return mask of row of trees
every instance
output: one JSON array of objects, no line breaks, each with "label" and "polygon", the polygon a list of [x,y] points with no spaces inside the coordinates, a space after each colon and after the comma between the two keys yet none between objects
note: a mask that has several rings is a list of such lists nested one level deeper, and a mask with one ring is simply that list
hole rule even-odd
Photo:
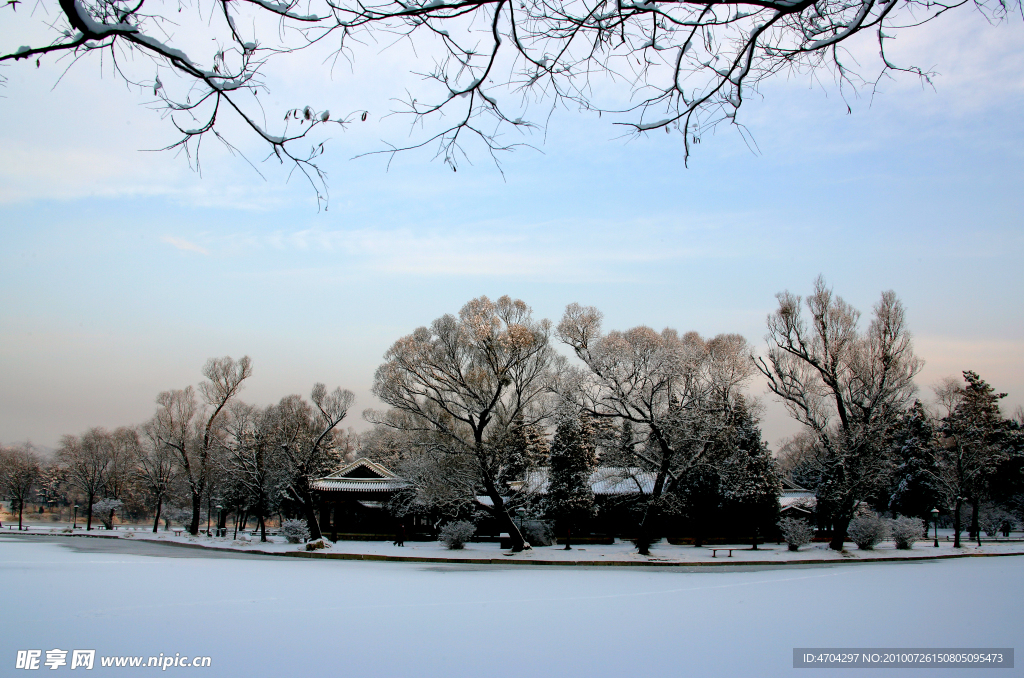
[{"label": "row of trees", "polygon": [[310,481],[334,469],[346,451],[346,433],[336,430],[354,400],[351,392],[339,389],[329,392],[323,384],[315,384],[309,402],[297,395],[286,396],[277,404],[262,408],[246,404],[236,397],[253,370],[248,356],[236,361],[228,357],[208,360],[202,371],[206,379],[197,386],[159,393],[154,417],[140,425],[109,430],[93,428],[80,435],[64,435],[53,459],[47,464],[28,446],[4,451],[0,466],[4,487],[19,511],[34,487],[44,502],[69,503],[71,495],[84,502],[86,529],[91,530],[95,508],[110,512],[102,518],[109,526],[115,510],[152,514],[154,533],[167,505],[171,505],[170,517],[185,523],[190,534],[198,534],[204,507],[209,522],[214,504],[221,508],[218,527],[223,529],[227,514],[256,519],[265,539],[265,519],[280,511],[305,517],[317,539],[319,535]]},{"label": "row of trees", "polygon": [[[209,520],[214,503],[258,522],[277,510],[306,518],[313,539],[321,537],[310,481],[337,468],[343,458],[364,455],[385,462],[410,480],[410,488],[391,506],[396,515],[425,510],[454,515],[468,507],[491,514],[512,537],[516,549],[528,547],[510,513],[525,506],[537,511],[538,470],[546,467],[550,496],[541,509],[568,531],[594,511],[589,475],[598,459],[638,489],[631,504],[640,550],[646,553],[663,517],[685,514],[696,521],[725,504],[768,506],[769,523],[777,506],[779,481],[756,422],[757,406],[750,407],[740,391],[753,372],[745,339],[734,334],[705,339],[694,333],[656,332],[646,327],[602,334],[598,310],[571,304],[557,329],[549,321],[535,321],[526,303],[506,297],[493,301],[483,297],[468,302],[457,316],[447,315],[395,342],[375,375],[374,392],[390,409],[363,413],[376,426],[360,438],[336,430],[353,401],[350,392],[314,387],[310,404],[294,395],[264,409],[243,403],[236,397],[252,370],[249,358],[209,360],[201,385],[160,393],[154,418],[139,426],[109,432],[99,428],[62,440],[54,466],[63,482],[83,495],[90,529],[93,507],[101,498],[150,507],[156,527],[165,503],[190,505],[189,532],[198,534],[204,503]],[[573,365],[554,349],[555,337],[571,347],[583,364]],[[702,492],[692,491],[697,479],[705,484]]]},{"label": "row of trees", "polygon": [[[912,399],[922,363],[914,354],[903,307],[893,292],[883,293],[866,330],[859,329],[860,314],[818,279],[808,299],[785,292],[768,320],[768,349],[756,357],[743,337],[728,333],[711,338],[642,326],[623,331],[604,331],[599,310],[570,303],[558,325],[535,319],[523,300],[479,298],[394,342],[375,374],[373,392],[389,408],[363,412],[374,427],[360,436],[338,429],[353,401],[351,392],[315,385],[309,401],[293,394],[266,408],[245,404],[237,396],[252,368],[248,358],[209,360],[199,386],[160,393],[153,418],[140,426],[64,437],[48,474],[83,494],[90,514],[98,498],[150,506],[156,527],[166,502],[189,504],[188,531],[198,534],[204,501],[209,516],[215,503],[238,519],[254,518],[261,527],[275,511],[306,519],[312,539],[321,538],[311,482],[357,456],[367,456],[398,471],[410,484],[388,506],[396,517],[422,512],[452,516],[485,512],[511,535],[515,550],[529,547],[511,516],[523,507],[552,517],[567,535],[594,513],[590,475],[599,464],[612,482],[633,488],[625,508],[642,554],[663,531],[666,519],[684,520],[699,544],[715,524],[744,522],[756,536],[775,527],[781,472],[760,435],[758,402],[742,392],[757,372],[805,429],[785,448],[784,463],[795,481],[816,490],[819,519],[832,528],[832,547],[841,550],[848,523],[861,505],[925,517],[934,502],[958,518],[965,503],[972,506],[972,525],[977,526],[980,501],[1020,492],[1020,423],[1001,418],[997,394],[974,373],[965,372],[966,386],[947,383],[938,392],[946,413],[934,417]],[[554,349],[558,340],[574,354],[574,362]]]},{"label": "row of trees", "polygon": [[[590,510],[589,469],[598,462],[617,469],[621,479],[635,482],[634,505],[639,551],[646,553],[663,517],[702,504],[686,495],[695,474],[723,476],[729,497],[777,508],[779,481],[769,453],[740,390],[754,372],[745,340],[736,334],[709,339],[668,329],[659,333],[647,327],[601,333],[601,313],[594,308],[570,304],[558,326],[534,319],[523,300],[479,298],[466,303],[457,317],[449,314],[395,342],[375,376],[374,394],[391,408],[365,414],[382,432],[384,456],[404,449],[405,457],[396,461],[403,475],[413,481],[416,501],[433,507],[470,505],[493,516],[511,536],[514,550],[529,547],[510,515],[513,510],[534,502],[537,485],[529,480],[540,465],[549,467],[547,511],[569,528]],[[556,429],[548,456],[525,434],[538,428]],[[554,350],[553,337],[570,347],[582,364],[574,365]]]},{"label": "row of trees", "polygon": [[[1006,394],[997,392],[975,372],[965,370],[962,382],[949,377],[935,387],[937,403],[930,408],[917,399],[891,423],[872,452],[873,474],[865,486],[861,500],[877,511],[916,516],[929,521],[932,508],[938,508],[951,522],[954,532],[954,545],[959,547],[964,529],[979,543],[983,528],[990,532],[1018,521],[1024,521],[1024,416],[1019,412],[1012,418],[1003,417],[998,403]],[[830,488],[822,482],[827,479],[827,455],[817,439],[799,435],[784,446],[781,461],[797,482],[818,490],[819,498]],[[825,522],[834,521],[833,507],[823,503],[818,511]]]},{"label": "row of trees", "polygon": [[1021,417],[1011,421],[1002,416],[997,402],[1007,394],[998,394],[974,372],[964,372],[964,385],[948,378],[936,389],[941,412],[932,416],[915,396],[914,380],[923,364],[914,354],[903,307],[892,291],[883,293],[866,331],[858,329],[860,313],[840,298],[819,278],[806,301],[788,292],[778,295],[779,307],[768,319],[768,353],[755,361],[773,391],[805,429],[788,443],[782,454],[796,481],[816,491],[819,520],[832,527],[832,548],[841,549],[848,524],[860,506],[867,503],[879,510],[928,518],[933,506],[953,515],[956,546],[960,546],[961,512],[965,503],[972,506],[972,533],[977,534],[979,507],[987,499],[1015,502],[1023,495]]}]

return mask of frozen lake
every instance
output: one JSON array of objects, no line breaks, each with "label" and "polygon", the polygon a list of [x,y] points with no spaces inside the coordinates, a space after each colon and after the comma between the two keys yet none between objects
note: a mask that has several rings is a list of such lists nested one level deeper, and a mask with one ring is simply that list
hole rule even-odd
[{"label": "frozen lake", "polygon": [[[711,676],[791,676],[793,647],[1024,647],[1024,557],[974,558],[940,561],[757,568],[573,568],[376,563],[235,555],[120,540],[4,536],[0,541],[0,675],[13,675],[17,650],[79,649],[96,649],[97,668],[85,675],[131,673],[131,669],[99,667],[100,656],[204,655],[212,658],[210,669],[167,668],[167,674],[223,676],[361,676],[377,677],[706,675]],[[1017,658],[1017,670],[956,670],[956,677],[1019,674],[1024,658]],[[864,671],[808,669],[801,676],[858,675]],[[869,676],[907,675],[908,669],[872,669]],[[70,663],[46,675],[70,672]]]}]

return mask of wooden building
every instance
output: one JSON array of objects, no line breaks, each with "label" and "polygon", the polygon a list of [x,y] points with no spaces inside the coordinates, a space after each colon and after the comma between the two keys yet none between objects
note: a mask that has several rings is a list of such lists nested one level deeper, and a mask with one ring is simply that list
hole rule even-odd
[{"label": "wooden building", "polygon": [[401,525],[385,511],[387,502],[397,492],[409,484],[385,467],[362,457],[346,465],[337,471],[312,483],[312,488],[316,492],[321,532],[334,541],[341,539],[393,540],[401,529]]}]

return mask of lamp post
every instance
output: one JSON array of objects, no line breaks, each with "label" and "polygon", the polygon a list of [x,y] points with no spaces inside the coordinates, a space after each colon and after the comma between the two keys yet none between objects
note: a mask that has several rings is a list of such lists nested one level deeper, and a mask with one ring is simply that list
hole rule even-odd
[{"label": "lamp post", "polygon": [[516,512],[519,518],[519,528],[520,536],[523,537],[523,531],[524,519],[526,512],[526,508],[517,508]]},{"label": "lamp post", "polygon": [[939,544],[937,534],[937,519],[939,514],[939,510],[937,508],[933,508],[930,512],[932,516],[933,520],[934,528],[934,538],[933,547],[939,547]]},{"label": "lamp post", "polygon": [[75,503],[74,507],[73,530],[77,528],[77,511],[80,505],[76,504]]}]

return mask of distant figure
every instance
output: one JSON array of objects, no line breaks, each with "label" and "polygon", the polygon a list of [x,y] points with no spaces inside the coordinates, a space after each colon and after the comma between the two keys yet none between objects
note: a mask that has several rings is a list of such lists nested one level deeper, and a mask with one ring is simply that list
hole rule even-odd
[{"label": "distant figure", "polygon": [[398,529],[396,534],[396,538],[393,543],[393,544],[397,546],[404,547],[405,529],[404,525],[404,521],[399,521],[398,525]]}]

